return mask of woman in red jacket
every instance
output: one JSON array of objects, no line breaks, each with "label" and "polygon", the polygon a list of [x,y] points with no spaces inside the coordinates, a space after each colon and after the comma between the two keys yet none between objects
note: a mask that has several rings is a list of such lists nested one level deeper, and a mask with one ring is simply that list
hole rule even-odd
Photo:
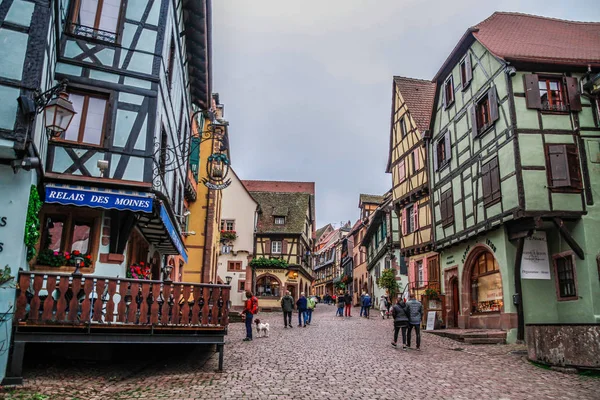
[{"label": "woman in red jacket", "polygon": [[252,341],[252,327],[253,315],[258,312],[258,299],[253,295],[251,291],[246,291],[246,296],[247,300],[245,302],[244,308],[242,314],[245,318],[246,333],[246,337],[244,341]]}]

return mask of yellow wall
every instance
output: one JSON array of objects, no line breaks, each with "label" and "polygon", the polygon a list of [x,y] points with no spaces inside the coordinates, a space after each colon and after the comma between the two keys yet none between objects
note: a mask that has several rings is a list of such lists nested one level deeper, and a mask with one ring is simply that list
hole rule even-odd
[{"label": "yellow wall", "polygon": [[[311,285],[311,278],[304,273],[301,269],[297,270],[281,269],[265,269],[259,268],[255,270],[256,278],[256,283],[262,276],[268,276],[277,278],[280,283],[280,291],[279,296],[259,296],[259,308],[280,308],[280,301],[288,287],[291,286],[295,289],[292,290],[295,301],[301,292],[306,290],[306,296],[310,295]],[[297,277],[294,276],[294,272],[298,273]],[[258,294],[258,286],[256,289]]]}]

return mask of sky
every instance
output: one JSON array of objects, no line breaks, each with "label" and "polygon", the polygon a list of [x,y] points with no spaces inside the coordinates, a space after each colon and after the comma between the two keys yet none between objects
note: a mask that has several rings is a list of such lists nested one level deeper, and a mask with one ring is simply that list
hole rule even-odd
[{"label": "sky", "polygon": [[460,0],[212,0],[212,50],[213,92],[220,94],[220,100],[225,106],[225,118],[231,123],[229,128],[232,166],[241,179],[304,181],[316,182],[316,226],[358,219],[359,193],[382,194],[391,188],[391,175],[385,173],[389,144],[392,79],[394,75],[425,79],[431,79],[466,30],[497,11],[513,11],[578,21],[600,21],[599,0],[511,0],[505,1]]}]

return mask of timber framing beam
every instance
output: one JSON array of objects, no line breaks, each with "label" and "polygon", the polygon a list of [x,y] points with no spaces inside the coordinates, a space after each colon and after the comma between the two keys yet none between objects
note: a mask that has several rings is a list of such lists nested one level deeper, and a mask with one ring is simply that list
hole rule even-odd
[{"label": "timber framing beam", "polygon": [[571,248],[577,255],[583,261],[585,258],[583,249],[582,249],[573,237],[564,224],[564,221],[560,218],[556,217],[552,219],[554,224],[557,228],[559,230],[560,234],[564,240],[568,243]]}]

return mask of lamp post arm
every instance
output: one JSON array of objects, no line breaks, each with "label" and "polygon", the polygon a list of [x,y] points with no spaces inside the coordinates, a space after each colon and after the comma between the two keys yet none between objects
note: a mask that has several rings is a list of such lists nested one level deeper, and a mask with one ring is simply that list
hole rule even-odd
[{"label": "lamp post arm", "polygon": [[51,88],[46,91],[41,93],[37,89],[34,93],[34,100],[36,108],[36,112],[38,113],[42,111],[50,101],[51,99],[55,97],[60,93],[66,91],[68,84],[68,79],[63,79],[60,83]]}]

